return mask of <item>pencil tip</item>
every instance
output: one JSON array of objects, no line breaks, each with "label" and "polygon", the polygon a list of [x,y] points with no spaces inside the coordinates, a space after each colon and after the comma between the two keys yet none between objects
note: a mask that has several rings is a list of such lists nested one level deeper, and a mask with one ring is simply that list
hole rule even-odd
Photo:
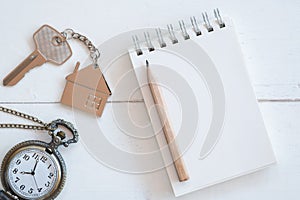
[{"label": "pencil tip", "polygon": [[149,63],[147,59],[146,62],[146,67],[149,67]]}]

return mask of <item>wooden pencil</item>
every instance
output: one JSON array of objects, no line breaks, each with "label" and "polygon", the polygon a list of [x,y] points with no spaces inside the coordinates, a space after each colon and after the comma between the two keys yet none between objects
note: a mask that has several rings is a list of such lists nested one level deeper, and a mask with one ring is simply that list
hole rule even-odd
[{"label": "wooden pencil", "polygon": [[151,91],[152,96],[158,112],[162,126],[163,131],[171,153],[176,171],[180,182],[186,181],[190,178],[189,177],[184,161],[180,154],[178,147],[175,140],[175,136],[174,132],[167,115],[166,108],[165,104],[158,86],[155,82],[155,80],[151,73],[150,66],[149,68],[149,63],[146,59],[147,73],[147,79],[149,87]]}]

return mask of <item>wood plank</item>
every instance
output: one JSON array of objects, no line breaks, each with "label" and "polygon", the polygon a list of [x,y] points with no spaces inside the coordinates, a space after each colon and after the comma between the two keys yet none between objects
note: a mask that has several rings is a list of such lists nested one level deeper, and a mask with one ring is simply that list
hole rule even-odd
[{"label": "wood plank", "polygon": [[[0,18],[1,34],[1,46],[0,53],[4,59],[0,59],[0,81],[35,48],[31,36],[39,25],[46,23],[52,24],[60,30],[71,27],[87,35],[98,45],[115,35],[122,32],[146,26],[162,27],[171,22],[177,28],[177,19],[183,19],[189,22],[189,16],[194,15],[200,19],[200,12],[205,10],[210,12],[217,5],[221,9],[221,13],[230,16],[234,19],[247,66],[258,98],[267,99],[294,99],[300,97],[299,81],[300,71],[299,65],[300,59],[299,55],[300,41],[298,34],[300,27],[298,14],[300,10],[300,2],[296,0],[288,1],[275,1],[267,0],[262,2],[258,0],[251,1],[240,4],[237,0],[221,1],[213,4],[209,2],[200,2],[196,0],[190,0],[184,3],[190,6],[182,6],[181,0],[174,0],[171,9],[168,2],[160,2],[160,4],[150,3],[149,7],[144,5],[144,1],[136,2],[131,5],[120,1],[118,5],[128,6],[134,11],[139,10],[139,19],[131,12],[122,16],[122,23],[115,25],[120,19],[120,10],[115,8],[115,3],[107,2],[107,9],[103,9],[101,2],[94,1],[89,11],[83,19],[81,15],[73,15],[82,12],[82,6],[74,5],[71,10],[57,11],[54,16],[52,12],[55,8],[55,4],[34,2],[36,15],[29,15],[23,12],[32,9],[31,4],[22,2],[15,6],[13,1],[9,1],[2,5],[0,9],[1,16],[6,16]],[[75,63],[79,60],[83,63],[88,60],[87,50],[76,42],[72,41],[74,55],[64,66],[60,67],[53,66],[49,64],[31,71],[18,86],[12,88],[0,87],[1,101],[12,102],[56,102],[60,99],[65,83],[64,77],[72,72]],[[116,85],[116,81],[129,69],[126,65],[127,61],[124,57],[124,65],[120,63],[118,67],[107,71],[107,78],[113,89]],[[84,19],[93,19],[96,12],[98,19],[106,19],[101,21],[101,28],[96,27]],[[135,87],[134,79],[128,78],[128,82],[121,91],[126,91]],[[116,92],[115,100],[126,100],[128,93]],[[71,16],[75,24],[64,22],[65,16]],[[65,1],[60,1],[61,7],[68,7],[69,3]],[[124,43],[114,48],[127,49]],[[125,44],[131,44],[131,36]],[[147,13],[151,9],[151,18]],[[21,19],[16,13],[22,14]],[[8,18],[11,23],[6,23]],[[102,66],[105,70],[108,66]],[[136,98],[140,99],[138,93]]]},{"label": "wood plank", "polygon": [[[300,129],[300,125],[297,120],[300,116],[300,104],[296,102],[294,103],[273,103],[265,102],[260,104],[265,123],[278,160],[278,164],[265,170],[199,191],[179,198],[183,200],[202,199],[214,200],[239,199],[251,200],[254,199],[273,199],[277,200],[285,198],[290,199],[300,195],[298,188],[298,182],[300,179],[300,150],[298,129]],[[68,176],[66,188],[58,199],[91,198],[96,197],[106,199],[153,199],[174,200],[176,199],[172,193],[167,175],[164,170],[159,170],[155,172],[137,175],[129,174],[108,167],[96,161],[88,152],[82,140],[78,145],[73,145],[68,149],[60,148],[68,166]],[[124,134],[125,123],[117,125],[112,112],[112,104],[108,104],[103,116],[98,122],[103,129],[110,141],[125,150],[131,151],[142,152],[149,151],[153,146],[145,145],[142,140],[134,140]],[[59,104],[43,104],[37,105],[20,104],[16,105],[6,105],[38,116],[45,121],[48,121],[60,117],[73,121],[74,120],[72,110],[65,107]],[[0,130],[0,139],[1,143],[0,148],[0,160],[2,160],[4,155],[8,149],[18,142],[30,139],[47,139],[48,135],[37,134],[30,131],[16,130]],[[145,108],[143,103],[136,103],[132,105],[126,105],[127,103],[118,103],[118,113],[124,120],[129,106],[132,119],[139,125],[144,125],[148,123]],[[0,114],[0,119],[7,122],[16,118],[10,118],[3,114]],[[146,130],[144,134],[152,134]]]},{"label": "wood plank", "polygon": [[[246,1],[242,3],[236,0],[220,1],[215,2],[192,0],[185,1],[173,0],[172,5],[167,1],[162,1],[158,4],[144,0],[132,2],[124,1],[113,2],[108,0],[103,7],[102,1],[89,1],[85,4],[74,4],[71,9],[57,9],[57,3],[52,1],[44,2],[29,1],[19,1],[17,6],[14,1],[8,1],[1,5],[0,10],[1,15],[0,20],[1,31],[0,48],[1,57],[0,62],[0,80],[32,51],[34,46],[32,42],[31,35],[37,27],[45,23],[51,24],[61,30],[71,27],[87,35],[97,44],[101,43],[119,33],[138,28],[153,26],[165,27],[168,23],[177,24],[177,19],[189,20],[189,16],[194,15],[199,18],[202,11],[210,11],[217,6],[221,9],[221,13],[231,16],[235,22],[246,64],[255,89],[271,140],[278,159],[278,164],[266,170],[175,199],[189,200],[196,199],[220,200],[249,199],[296,199],[300,194],[298,188],[300,177],[300,148],[298,131],[300,127],[298,122],[300,110],[299,101],[300,97],[299,80],[300,71],[299,64],[300,39],[298,35],[300,28],[299,18],[300,4],[298,0],[283,1],[261,0]],[[84,199],[96,197],[106,199],[174,199],[166,173],[162,170],[152,173],[140,175],[131,175],[113,170],[95,161],[87,151],[85,146],[81,143],[70,150],[61,149],[68,165],[69,175],[66,188],[58,199]],[[11,88],[4,88],[0,83],[0,103],[5,103],[12,107],[35,114],[45,120],[61,117],[74,120],[72,110],[57,103],[48,103],[59,101],[65,82],[64,77],[73,71],[74,64],[78,61],[87,61],[87,51],[79,44],[72,42],[74,55],[62,68],[48,65],[35,69],[23,81],[22,85]],[[150,148],[128,140],[114,123],[111,113],[112,101],[122,108],[122,102],[128,100],[128,91],[136,86],[133,79],[129,81],[124,87],[123,92],[117,92],[118,96],[111,98],[105,115],[99,123],[112,133],[110,139],[127,150],[146,151]],[[48,139],[43,135],[38,135],[29,131],[16,131],[0,130],[0,161],[9,148],[18,142],[30,139]],[[136,113],[132,114],[140,125],[147,123],[142,115],[144,109],[138,92],[131,99],[139,103],[132,104]],[[129,68],[122,64],[117,68],[111,68],[107,81],[115,87],[118,80]],[[62,0],[58,2],[61,8],[70,8],[69,2]],[[0,120],[9,121],[14,118],[4,117],[0,113]],[[78,165],[78,160],[88,165]],[[124,63],[128,62],[127,58],[123,58]],[[144,132],[145,136],[152,133]],[[90,10],[82,15],[84,10]],[[120,125],[124,127],[127,121]],[[67,19],[72,15],[72,20]]]}]

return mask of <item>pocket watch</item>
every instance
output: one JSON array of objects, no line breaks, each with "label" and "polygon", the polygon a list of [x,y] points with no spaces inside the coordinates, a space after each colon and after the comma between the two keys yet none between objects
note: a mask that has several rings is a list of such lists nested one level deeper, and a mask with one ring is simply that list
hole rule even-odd
[{"label": "pocket watch", "polygon": [[[12,199],[17,200],[51,200],[56,198],[63,189],[66,179],[66,165],[58,149],[58,147],[62,145],[67,148],[70,144],[78,142],[78,132],[70,122],[67,122],[62,119],[55,120],[48,124],[44,123],[37,118],[9,109],[0,106],[0,111],[15,115],[32,121],[40,124],[42,126],[36,125],[8,124],[0,124],[0,128],[15,128],[39,130],[43,130],[47,131],[51,137],[51,142],[49,143],[37,140],[31,140],[20,143],[15,146],[7,153],[2,162],[1,169],[1,180],[4,190],[0,191],[0,199],[8,200]],[[61,129],[63,128],[72,134],[72,138],[67,138],[65,132]]]}]

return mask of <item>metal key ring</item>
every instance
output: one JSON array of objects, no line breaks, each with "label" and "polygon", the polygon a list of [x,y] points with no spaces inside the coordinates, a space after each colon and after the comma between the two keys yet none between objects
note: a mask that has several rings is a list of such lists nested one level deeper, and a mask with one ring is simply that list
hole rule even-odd
[{"label": "metal key ring", "polygon": [[67,39],[65,40],[69,40],[72,39],[74,32],[74,30],[70,28],[65,29],[63,32],[60,33]]}]

